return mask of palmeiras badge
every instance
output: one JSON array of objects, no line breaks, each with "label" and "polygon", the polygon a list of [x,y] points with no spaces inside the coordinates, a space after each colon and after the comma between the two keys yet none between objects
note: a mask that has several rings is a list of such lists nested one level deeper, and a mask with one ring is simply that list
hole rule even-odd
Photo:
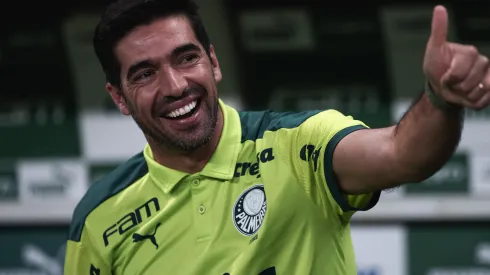
[{"label": "palmeiras badge", "polygon": [[267,204],[265,192],[263,184],[257,184],[247,189],[239,196],[234,205],[232,213],[232,219],[237,230],[242,234],[246,236],[252,236],[257,232],[262,225],[267,209]]}]

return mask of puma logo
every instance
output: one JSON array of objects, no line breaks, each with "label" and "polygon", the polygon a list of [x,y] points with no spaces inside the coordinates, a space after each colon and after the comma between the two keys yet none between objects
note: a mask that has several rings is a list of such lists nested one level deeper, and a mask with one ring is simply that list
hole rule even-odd
[{"label": "puma logo", "polygon": [[93,265],[91,265],[90,270],[90,275],[100,275],[100,269],[97,268]]},{"label": "puma logo", "polygon": [[155,228],[153,234],[149,235],[142,235],[135,233],[134,232],[132,236],[133,238],[133,242],[136,243],[142,241],[146,239],[150,239],[150,240],[154,246],[158,249],[158,245],[155,236],[157,230],[160,225],[160,223],[158,223]]}]

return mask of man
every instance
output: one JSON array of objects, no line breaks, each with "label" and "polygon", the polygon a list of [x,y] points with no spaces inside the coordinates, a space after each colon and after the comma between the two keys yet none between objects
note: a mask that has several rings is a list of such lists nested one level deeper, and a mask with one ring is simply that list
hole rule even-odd
[{"label": "man", "polygon": [[369,129],[362,123],[333,110],[294,113],[256,112],[237,112],[219,100],[216,85],[223,78],[214,48],[210,43],[192,0],[119,0],[106,10],[95,32],[94,46],[107,78],[106,89],[123,115],[131,115],[146,137],[148,144],[143,150],[93,186],[75,209],[68,240],[65,274],[213,274],[217,275],[296,274],[357,274],[349,227],[350,218],[356,211],[369,209],[375,205],[382,190],[410,182],[421,182],[439,169],[454,152],[460,138],[464,108],[481,109],[490,103],[490,75],[487,58],[479,54],[474,47],[446,42],[448,20],[446,11],[441,5],[434,9],[431,35],[428,42],[423,67],[428,83],[427,88],[397,125],[381,129]]}]

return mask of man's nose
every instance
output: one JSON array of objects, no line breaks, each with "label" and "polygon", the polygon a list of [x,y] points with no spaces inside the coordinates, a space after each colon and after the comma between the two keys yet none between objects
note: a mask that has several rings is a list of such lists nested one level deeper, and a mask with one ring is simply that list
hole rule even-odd
[{"label": "man's nose", "polygon": [[189,84],[184,76],[184,75],[177,70],[167,67],[164,71],[161,77],[162,77],[161,83],[162,87],[162,92],[166,95],[164,96],[180,97]]}]

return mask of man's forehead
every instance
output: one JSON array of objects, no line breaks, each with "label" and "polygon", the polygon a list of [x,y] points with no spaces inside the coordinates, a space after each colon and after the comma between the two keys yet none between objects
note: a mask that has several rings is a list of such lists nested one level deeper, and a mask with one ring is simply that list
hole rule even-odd
[{"label": "man's forehead", "polygon": [[164,53],[169,54],[176,48],[182,45],[191,43],[198,45],[199,43],[189,22],[185,16],[174,16],[156,20],[150,24],[137,27],[122,39],[115,48],[116,52],[121,58],[130,57],[135,57],[135,55],[145,54],[149,54],[149,51],[153,51],[157,55]]}]

